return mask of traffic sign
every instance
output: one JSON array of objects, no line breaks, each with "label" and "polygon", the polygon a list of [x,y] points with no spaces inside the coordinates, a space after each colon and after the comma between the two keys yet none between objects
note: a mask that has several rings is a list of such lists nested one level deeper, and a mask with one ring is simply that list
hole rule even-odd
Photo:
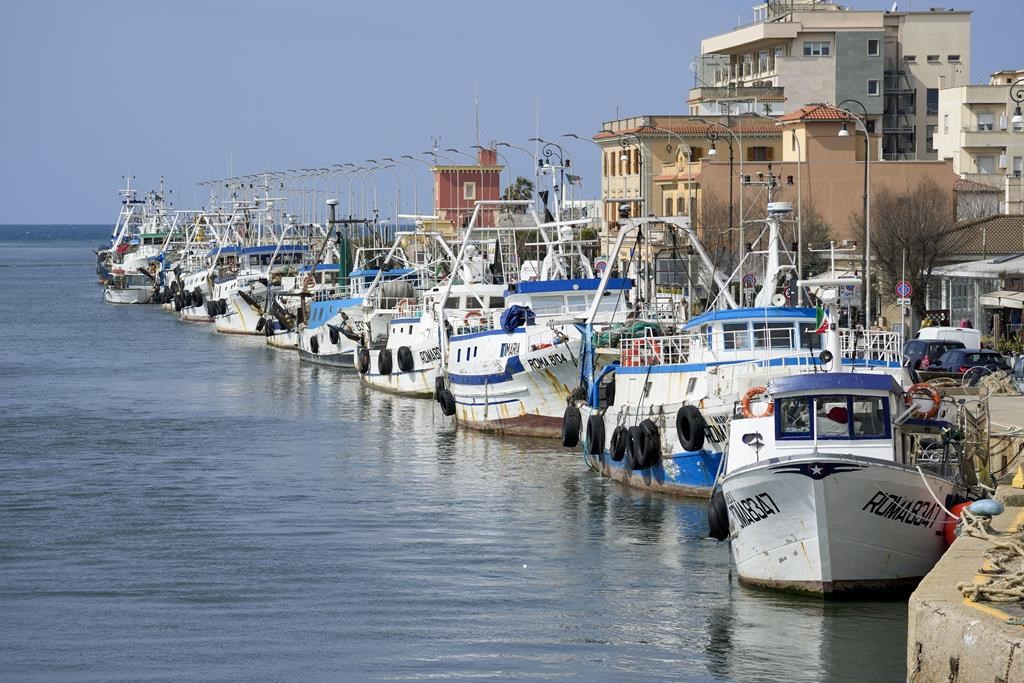
[{"label": "traffic sign", "polygon": [[783,291],[785,297],[787,301],[791,301],[794,297],[795,293],[793,286],[786,286]]},{"label": "traffic sign", "polygon": [[745,286],[750,287],[754,287],[756,283],[756,276],[752,273],[748,273],[743,276],[742,281]]},{"label": "traffic sign", "polygon": [[912,294],[912,287],[910,283],[904,280],[905,281],[900,281],[896,284],[895,291],[898,297],[903,298],[909,298]]},{"label": "traffic sign", "polygon": [[911,300],[908,298],[899,298],[897,301],[897,305],[903,307],[908,306],[911,304]]}]

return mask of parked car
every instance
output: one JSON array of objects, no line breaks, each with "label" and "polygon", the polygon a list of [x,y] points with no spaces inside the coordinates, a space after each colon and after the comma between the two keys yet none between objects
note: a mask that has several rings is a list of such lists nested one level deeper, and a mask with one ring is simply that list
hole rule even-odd
[{"label": "parked car", "polygon": [[1021,357],[1016,360],[1011,375],[1011,379],[1019,392],[1024,393],[1024,357]]},{"label": "parked car", "polygon": [[1003,371],[1010,375],[1011,368],[1005,357],[996,351],[982,350],[952,349],[943,354],[937,361],[932,361],[927,370],[923,368],[917,371],[918,379],[923,382],[939,377],[948,377],[960,380],[971,368],[980,368],[988,372]]},{"label": "parked car", "polygon": [[981,350],[981,331],[976,329],[961,327],[943,327],[931,327],[921,328],[914,339],[928,341],[954,341],[961,342],[964,348],[971,350]]},{"label": "parked car", "polygon": [[936,340],[914,339],[905,343],[904,348],[905,364],[913,370],[926,370],[946,352],[955,349],[966,349],[965,345],[962,341],[948,340]]}]

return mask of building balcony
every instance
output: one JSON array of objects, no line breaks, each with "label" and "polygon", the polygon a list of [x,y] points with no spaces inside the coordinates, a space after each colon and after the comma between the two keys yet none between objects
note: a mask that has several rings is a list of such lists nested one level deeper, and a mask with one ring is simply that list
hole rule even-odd
[{"label": "building balcony", "polygon": [[961,131],[960,146],[964,148],[1003,148],[1024,145],[1024,134],[1012,132],[1008,130],[987,130],[967,129]]},{"label": "building balcony", "polygon": [[692,104],[703,102],[736,101],[750,101],[754,100],[773,101],[783,101],[785,97],[783,87],[771,86],[747,86],[738,84],[733,86],[699,87],[690,89],[688,101]]}]

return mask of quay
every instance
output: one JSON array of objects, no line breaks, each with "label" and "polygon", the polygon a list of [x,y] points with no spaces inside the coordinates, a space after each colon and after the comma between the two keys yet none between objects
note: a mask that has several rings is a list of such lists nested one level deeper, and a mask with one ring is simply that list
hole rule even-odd
[{"label": "quay", "polygon": [[[975,601],[963,594],[959,585],[972,583],[982,585],[990,581],[992,565],[987,555],[994,547],[987,539],[961,535],[919,585],[910,598],[908,612],[907,681],[995,681],[1005,683],[1024,680],[1024,592],[1016,602]],[[1009,480],[1016,472],[1024,442],[1019,425],[1024,424],[1024,403],[1019,396],[993,396],[990,400],[991,438],[992,462],[1007,470],[1000,480]],[[1004,484],[998,487],[995,498],[1005,505],[1005,511],[991,520],[992,529],[997,532],[1015,533],[1018,544],[1024,546],[1024,490]],[[1024,569],[1024,557],[1019,556],[1005,563],[1020,576]]]}]

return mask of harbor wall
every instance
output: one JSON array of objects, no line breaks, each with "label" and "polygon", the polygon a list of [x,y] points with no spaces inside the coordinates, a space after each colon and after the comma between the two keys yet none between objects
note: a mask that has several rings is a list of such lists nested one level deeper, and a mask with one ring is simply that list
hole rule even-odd
[{"label": "harbor wall", "polygon": [[[1005,683],[1024,682],[1024,625],[1015,625],[1007,621],[1024,615],[1024,603],[974,602],[964,597],[956,586],[960,583],[984,581],[978,572],[983,569],[986,553],[993,545],[982,539],[964,536],[957,539],[910,597],[909,607],[907,661],[907,680],[917,683],[928,681],[978,681]],[[1001,486],[996,495],[1006,506],[1004,513],[992,519],[992,528],[998,531],[1024,530],[1024,490]]]}]

